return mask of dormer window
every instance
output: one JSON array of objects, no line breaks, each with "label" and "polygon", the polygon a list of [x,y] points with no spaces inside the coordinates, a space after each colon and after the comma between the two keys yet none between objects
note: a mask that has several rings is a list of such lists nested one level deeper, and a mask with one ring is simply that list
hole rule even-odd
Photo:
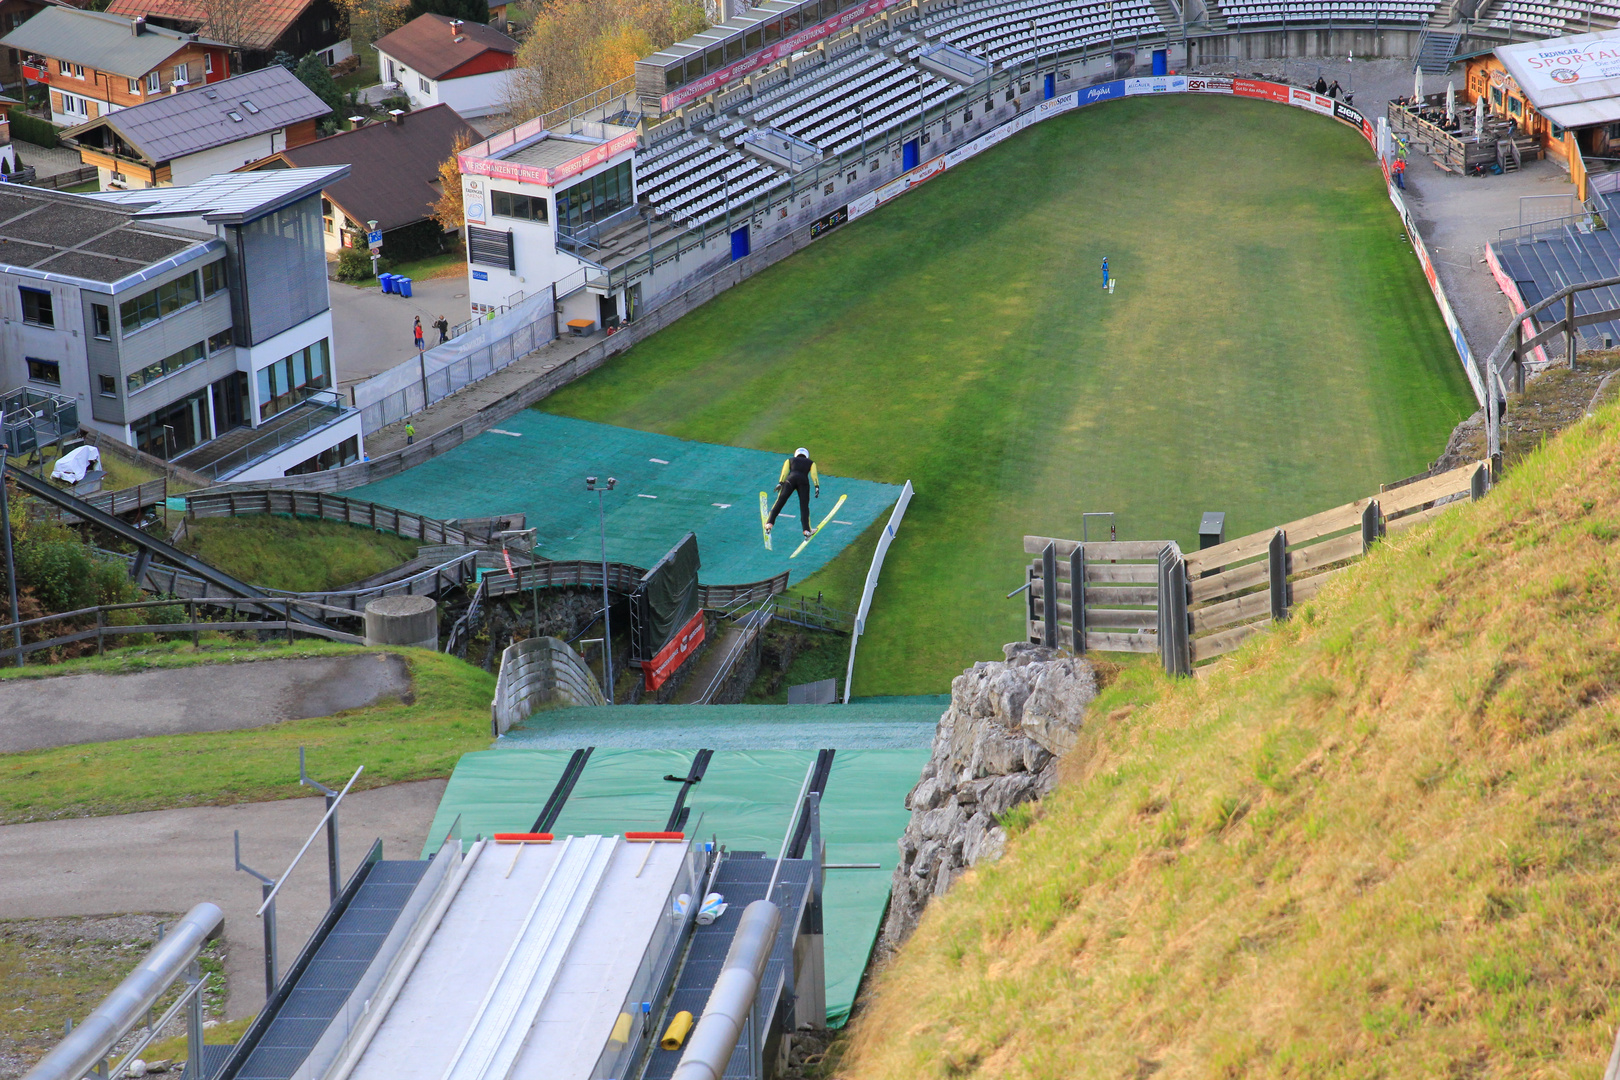
[{"label": "dormer window", "polygon": [[257,114],[261,111],[254,103],[249,100],[243,100],[241,103],[242,107],[250,114]]},{"label": "dormer window", "polygon": [[240,113],[235,110],[230,110],[227,115],[234,122],[243,122],[244,118]]}]

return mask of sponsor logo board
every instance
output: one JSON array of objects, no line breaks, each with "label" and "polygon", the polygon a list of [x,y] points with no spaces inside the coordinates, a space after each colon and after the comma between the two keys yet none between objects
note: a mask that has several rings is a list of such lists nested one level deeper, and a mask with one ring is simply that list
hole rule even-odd
[{"label": "sponsor logo board", "polygon": [[1187,88],[1189,92],[1200,93],[1233,94],[1233,79],[1228,77],[1206,76],[1187,76]]},{"label": "sponsor logo board", "polygon": [[1287,103],[1289,99],[1289,87],[1269,82],[1241,78],[1233,79],[1233,91],[1234,95],[1257,99]]},{"label": "sponsor logo board", "polygon": [[1128,96],[1161,93],[1179,93],[1187,91],[1187,77],[1179,76],[1159,76],[1125,79],[1124,93]]},{"label": "sponsor logo board", "polygon": [[652,659],[643,665],[646,689],[658,690],[705,638],[704,612],[700,609]]}]

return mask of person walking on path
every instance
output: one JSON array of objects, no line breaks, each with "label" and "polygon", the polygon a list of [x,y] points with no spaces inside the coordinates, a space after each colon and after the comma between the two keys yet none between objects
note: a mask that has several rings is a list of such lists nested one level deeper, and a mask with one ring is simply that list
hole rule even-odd
[{"label": "person walking on path", "polygon": [[439,343],[442,344],[448,341],[448,332],[449,326],[447,318],[442,313],[432,325],[439,332]]},{"label": "person walking on path", "polygon": [[800,447],[783,464],[777,487],[779,495],[765,523],[765,531],[768,536],[778,515],[793,492],[798,491],[803,535],[807,539],[813,535],[808,507],[811,489],[813,485],[815,496],[819,499],[819,473],[806,448]]},{"label": "person walking on path", "polygon": [[419,352],[424,351],[425,346],[424,333],[421,321],[420,316],[416,316],[414,320],[413,333],[415,346]]},{"label": "person walking on path", "polygon": [[414,425],[411,421],[407,420],[405,430],[407,445],[413,444],[414,440],[415,430]]},{"label": "person walking on path", "polygon": [[1406,161],[1402,158],[1397,157],[1391,164],[1391,171],[1397,186],[1401,190],[1405,190],[1404,181],[1404,173],[1406,169]]},{"label": "person walking on path", "polygon": [[1109,278],[1109,269],[1108,258],[1104,256],[1101,263],[1102,279],[1102,286],[1105,291],[1108,288]]}]

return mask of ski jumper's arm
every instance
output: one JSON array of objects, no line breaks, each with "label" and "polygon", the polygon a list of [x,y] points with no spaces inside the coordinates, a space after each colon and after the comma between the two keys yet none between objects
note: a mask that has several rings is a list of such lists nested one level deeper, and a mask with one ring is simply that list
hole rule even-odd
[{"label": "ski jumper's arm", "polygon": [[819,476],[816,464],[812,461],[810,472],[810,478],[815,490],[816,497],[819,497]]},{"label": "ski jumper's arm", "polygon": [[789,475],[791,463],[791,458],[784,460],[779,477],[777,488],[780,490],[786,483]]}]

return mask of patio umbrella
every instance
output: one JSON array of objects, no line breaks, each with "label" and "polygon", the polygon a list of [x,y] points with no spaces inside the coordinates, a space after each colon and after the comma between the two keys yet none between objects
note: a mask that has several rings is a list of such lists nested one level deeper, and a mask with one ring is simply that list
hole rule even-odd
[{"label": "patio umbrella", "polygon": [[1474,128],[1474,134],[1476,139],[1483,137],[1486,109],[1486,100],[1482,94],[1476,101]]},{"label": "patio umbrella", "polygon": [[1455,124],[1456,120],[1456,90],[1454,84],[1448,81],[1446,89],[1446,115],[1448,124]]},{"label": "patio umbrella", "polygon": [[1415,69],[1414,78],[1414,92],[1413,90],[1414,103],[1421,105],[1423,98],[1423,71],[1420,67]]}]

